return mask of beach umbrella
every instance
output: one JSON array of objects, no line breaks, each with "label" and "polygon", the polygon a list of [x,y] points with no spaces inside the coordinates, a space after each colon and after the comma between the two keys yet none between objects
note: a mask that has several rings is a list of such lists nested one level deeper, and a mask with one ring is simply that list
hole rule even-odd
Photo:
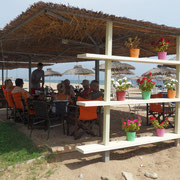
[{"label": "beach umbrella", "polygon": [[[116,72],[117,71],[126,70],[124,69],[129,70],[130,69],[131,70],[135,70],[135,67],[127,63],[122,63],[118,61],[112,61],[111,67],[111,71]],[[99,67],[100,72],[101,71],[105,71],[105,64],[101,64]]]},{"label": "beach umbrella", "polygon": [[164,75],[169,76],[173,74],[176,74],[176,70],[174,69],[162,66],[160,67],[154,68],[148,71],[143,74],[141,75],[143,76],[145,76],[148,75],[151,71],[152,75],[153,76],[160,75]]},{"label": "beach umbrella", "polygon": [[54,71],[50,68],[48,68],[47,71],[44,72],[44,76],[47,76],[45,77],[50,76],[48,77],[53,76],[62,76],[62,74],[58,72]]},{"label": "beach umbrella", "polygon": [[80,65],[75,65],[73,69],[70,69],[64,72],[63,75],[77,75],[78,77],[78,84],[79,82],[79,76],[94,76],[94,72],[92,70],[84,68]]},{"label": "beach umbrella", "polygon": [[112,76],[119,76],[117,75],[121,76],[119,75],[124,76],[121,74],[128,75],[133,75],[135,74],[131,71],[127,69],[123,69],[125,70],[121,70],[113,72],[112,71]]}]

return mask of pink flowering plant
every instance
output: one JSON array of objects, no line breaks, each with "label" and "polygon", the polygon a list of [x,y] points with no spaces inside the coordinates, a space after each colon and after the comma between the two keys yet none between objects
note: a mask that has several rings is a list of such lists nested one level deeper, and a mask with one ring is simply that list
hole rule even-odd
[{"label": "pink flowering plant", "polygon": [[148,77],[144,77],[141,79],[137,79],[137,82],[139,86],[139,90],[140,89],[143,91],[151,91],[151,88],[152,90],[155,86],[155,82],[152,81],[152,73],[151,72],[146,76]]},{"label": "pink flowering plant", "polygon": [[159,129],[163,129],[165,128],[169,125],[169,121],[167,116],[165,119],[166,120],[160,123],[154,116],[151,116],[150,119],[154,127],[158,128]]},{"label": "pink flowering plant", "polygon": [[122,125],[122,129],[126,131],[127,132],[132,132],[140,130],[141,125],[142,121],[141,122],[141,117],[139,116],[138,118],[133,120],[134,119],[129,120],[131,119],[123,120]]},{"label": "pink flowering plant", "polygon": [[170,41],[168,39],[167,41],[162,37],[161,36],[160,40],[156,41],[158,42],[153,41],[151,44],[152,45],[154,50],[158,52],[163,52],[167,51],[167,50],[169,46]]}]

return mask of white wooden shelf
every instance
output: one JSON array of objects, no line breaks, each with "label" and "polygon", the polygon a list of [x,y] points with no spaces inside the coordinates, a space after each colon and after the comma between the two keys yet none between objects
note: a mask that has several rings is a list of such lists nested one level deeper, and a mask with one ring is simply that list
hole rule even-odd
[{"label": "white wooden shelf", "polygon": [[77,55],[77,58],[87,59],[98,60],[105,60],[122,61],[127,61],[131,62],[146,63],[160,64],[173,65],[180,65],[180,61],[174,60],[173,61],[169,60],[162,60],[146,58],[137,58],[121,56],[113,56],[113,55],[111,56],[99,54],[95,54],[85,53],[86,54],[81,54]]},{"label": "white wooden shelf", "polygon": [[131,147],[148,144],[160,142],[169,140],[180,139],[180,134],[170,133],[165,133],[164,137],[152,136],[148,136],[136,138],[135,141],[113,141],[109,142],[109,144],[105,146],[106,145],[100,144],[93,144],[78,146],[76,146],[76,150],[84,154],[95,153],[100,152],[113,150],[126,148]]},{"label": "white wooden shelf", "polygon": [[159,103],[176,102],[180,102],[180,98],[172,98],[174,99],[166,98],[151,98],[153,99],[145,100],[142,99],[138,100],[134,99],[130,100],[120,101],[77,101],[77,105],[88,107],[95,106],[116,106],[121,105],[136,104],[140,104],[155,103]]}]

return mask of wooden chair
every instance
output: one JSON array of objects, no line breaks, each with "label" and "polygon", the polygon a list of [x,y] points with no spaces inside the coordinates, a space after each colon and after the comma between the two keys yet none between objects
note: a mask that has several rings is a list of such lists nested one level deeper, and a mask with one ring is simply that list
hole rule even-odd
[{"label": "wooden chair", "polygon": [[[98,126],[99,130],[98,135],[101,136],[101,110],[100,106],[99,109],[97,106],[93,107],[76,106],[70,105],[69,108],[70,109],[68,112],[68,126],[70,123],[70,121],[74,121],[74,130],[73,135],[74,133],[74,138],[77,139],[81,137],[85,132],[94,136],[96,136],[95,132],[93,131],[93,127],[96,123]],[[77,101],[101,101],[102,99],[102,97],[99,98],[95,100],[90,100],[82,98],[83,97],[79,97],[78,96]],[[81,129],[84,131],[83,134],[78,135],[78,131]],[[69,125],[68,127],[68,133],[69,131]]]},{"label": "wooden chair", "polygon": [[[165,108],[165,104],[163,103],[151,103],[149,106],[147,103],[147,125],[149,125],[149,115],[152,115],[153,116],[160,122],[164,121],[166,117],[171,117],[175,115],[175,109],[170,106],[166,107]],[[163,98],[163,94],[162,93],[158,93],[158,94],[151,95],[151,98]],[[175,127],[171,124],[170,122],[170,126],[173,127]]]}]

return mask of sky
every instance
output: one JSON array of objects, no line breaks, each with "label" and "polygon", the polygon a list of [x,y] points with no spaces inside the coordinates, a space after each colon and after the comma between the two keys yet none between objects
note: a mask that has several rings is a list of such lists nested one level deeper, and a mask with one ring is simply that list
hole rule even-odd
[{"label": "sky", "polygon": [[[49,2],[63,4],[86,9],[94,11],[101,11],[104,13],[112,14],[117,16],[146,21],[148,21],[159,24],[159,25],[163,24],[169,26],[180,28],[180,16],[179,14],[180,0],[50,0],[42,2]],[[32,0],[1,0],[0,13],[0,28],[2,28],[8,23],[28,8],[29,6],[38,1]],[[56,64],[50,67],[53,69],[62,73],[66,70],[73,68],[74,65],[80,64],[84,66],[83,67],[92,69],[94,66],[94,62],[87,62],[83,63],[70,63]],[[136,70],[134,71],[135,75],[139,75],[156,66],[151,64],[129,63],[136,67]],[[22,69],[12,70],[8,71],[9,77],[19,77],[28,78],[28,70]],[[72,79],[77,79],[77,77],[71,76],[63,76],[59,79],[69,78]],[[100,79],[103,80],[104,78],[104,73],[100,73]],[[94,77],[87,77],[87,78],[91,79]],[[43,69],[45,70],[48,68],[46,67]],[[104,63],[102,60],[101,64]]]}]

